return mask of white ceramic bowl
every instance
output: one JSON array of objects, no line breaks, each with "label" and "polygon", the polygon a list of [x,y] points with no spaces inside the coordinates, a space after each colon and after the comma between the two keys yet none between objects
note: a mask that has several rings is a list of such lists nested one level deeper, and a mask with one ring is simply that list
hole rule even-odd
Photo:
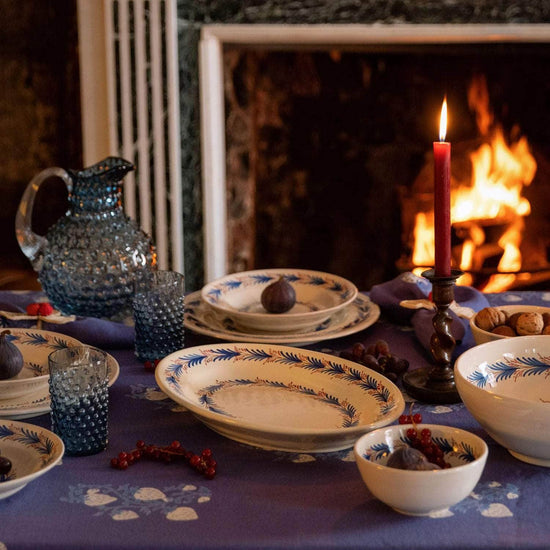
[{"label": "white ceramic bowl", "polygon": [[455,381],[459,394],[468,410],[494,440],[506,448],[515,457],[529,463],[550,467],[550,385],[548,376],[550,372],[550,338],[546,336],[520,336],[486,343],[472,348],[460,355],[455,364]]},{"label": "white ceramic bowl", "polygon": [[77,340],[68,336],[44,330],[32,328],[27,329],[21,328],[9,328],[10,334],[6,337],[22,352],[24,364],[20,374],[12,378],[0,381],[0,400],[17,398],[47,388],[49,375],[48,355],[54,351],[68,346],[83,345]]},{"label": "white ceramic bowl", "polygon": [[[476,344],[482,344],[491,341],[506,339],[511,338],[515,338],[518,336],[506,336],[493,333],[479,328],[476,323],[476,318],[479,313],[478,311],[470,320],[469,324]],[[515,313],[519,313],[536,312],[541,314],[550,313],[550,307],[537,306],[531,305],[523,305],[520,304],[516,305],[494,306],[503,311],[509,316]]]},{"label": "white ceramic bowl", "polygon": [[22,489],[30,482],[44,474],[55,466],[61,459],[64,453],[64,445],[62,441],[56,434],[42,427],[12,420],[0,420],[0,447],[3,455],[12,461],[12,470],[4,476],[0,476],[0,499],[7,498]]},{"label": "white ceramic bowl", "polygon": [[446,509],[467,497],[479,481],[488,456],[488,447],[482,439],[472,433],[456,428],[441,425],[421,424],[420,428],[429,428],[432,433],[432,440],[436,441],[445,454],[445,459],[453,467],[446,469],[419,471],[399,469],[386,466],[387,458],[393,450],[407,441],[406,430],[412,426],[405,424],[381,428],[363,435],[355,444],[354,451],[357,465],[362,478],[370,492],[377,498],[400,513],[419,516],[434,514]]},{"label": "white ceramic bowl", "polygon": [[[238,273],[225,276],[204,286],[201,292],[202,300],[219,313],[232,319],[237,328],[248,331],[277,332],[306,331],[320,325],[336,313],[353,302],[358,292],[355,285],[342,277],[321,272],[297,269],[266,269]],[[296,304],[288,312],[275,314],[267,312],[261,304],[261,294],[266,287],[278,280],[281,275],[293,286],[296,294]]]}]

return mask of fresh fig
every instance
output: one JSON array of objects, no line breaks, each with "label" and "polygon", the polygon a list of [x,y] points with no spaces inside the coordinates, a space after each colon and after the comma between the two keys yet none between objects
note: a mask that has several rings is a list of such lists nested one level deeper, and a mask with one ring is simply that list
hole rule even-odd
[{"label": "fresh fig", "polygon": [[394,468],[412,470],[440,470],[439,466],[428,461],[423,452],[408,446],[400,446],[389,455],[386,466]]},{"label": "fresh fig", "polygon": [[17,376],[23,367],[24,361],[20,350],[13,343],[8,340],[7,336],[11,334],[9,330],[4,330],[0,335],[0,380],[8,379]]},{"label": "fresh fig", "polygon": [[12,468],[12,464],[11,460],[4,456],[0,456],[0,477],[4,475],[8,475]]},{"label": "fresh fig", "polygon": [[296,301],[296,294],[294,289],[290,283],[281,275],[278,280],[270,284],[264,289],[261,295],[261,302],[266,311],[273,313],[284,313],[290,310],[294,305]]}]

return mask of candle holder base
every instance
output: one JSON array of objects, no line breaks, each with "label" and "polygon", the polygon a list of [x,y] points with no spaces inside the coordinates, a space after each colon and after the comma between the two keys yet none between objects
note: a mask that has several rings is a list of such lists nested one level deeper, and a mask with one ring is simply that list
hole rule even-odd
[{"label": "candle holder base", "polygon": [[404,388],[410,396],[427,403],[444,404],[459,403],[461,399],[455,385],[453,368],[451,364],[451,359],[456,343],[450,331],[452,318],[447,311],[454,299],[454,285],[463,272],[459,270],[452,270],[450,276],[436,276],[434,270],[429,270],[421,274],[432,282],[432,299],[436,307],[436,312],[433,318],[434,333],[431,338],[431,350],[435,365],[409,371],[403,377],[403,384]]},{"label": "candle holder base", "polygon": [[418,400],[426,403],[441,404],[450,404],[462,402],[456,388],[453,380],[447,385],[435,386],[432,381],[434,367],[423,367],[406,373],[403,377],[403,386],[408,395]]}]

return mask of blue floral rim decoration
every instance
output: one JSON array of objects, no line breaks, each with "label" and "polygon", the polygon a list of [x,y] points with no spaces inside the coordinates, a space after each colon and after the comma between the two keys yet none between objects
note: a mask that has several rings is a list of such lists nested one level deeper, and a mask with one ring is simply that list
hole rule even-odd
[{"label": "blue floral rim decoration", "polygon": [[468,381],[480,388],[484,388],[492,383],[508,380],[516,381],[522,378],[538,376],[544,376],[546,379],[550,374],[550,357],[539,354],[536,356],[526,356],[516,357],[504,356],[503,359],[491,364],[487,362],[483,363],[466,377]]},{"label": "blue floral rim decoration", "polygon": [[[432,442],[438,446],[447,458],[453,456],[466,463],[475,461],[477,457],[475,453],[475,449],[470,445],[465,442],[456,442],[454,439],[450,440],[444,437],[432,437]],[[366,449],[362,454],[365,459],[373,462],[377,462],[387,457],[392,451],[390,447],[387,443],[377,443]],[[402,444],[411,445],[411,440],[406,436],[402,436],[398,439]],[[400,445],[394,445],[395,448]]]},{"label": "blue floral rim decoration", "polygon": [[[0,441],[13,441],[33,449],[37,454],[44,468],[57,458],[56,449],[56,445],[54,441],[47,436],[34,430],[9,424],[0,425]],[[16,465],[14,464],[12,469],[9,474],[4,475],[0,475],[0,482],[10,481],[17,478]]]},{"label": "blue floral rim decoration", "polygon": [[[392,411],[397,405],[390,389],[370,374],[366,369],[354,367],[341,362],[334,358],[313,357],[298,350],[265,349],[234,345],[229,347],[198,348],[192,353],[180,356],[166,367],[166,382],[178,394],[184,396],[178,380],[184,373],[193,368],[214,362],[228,362],[236,360],[247,362],[268,362],[296,367],[352,383],[372,397],[377,405],[379,417],[383,417]],[[197,390],[200,404],[210,411],[224,415],[229,414],[215,405],[215,393],[229,387],[250,385],[274,387],[307,395],[338,408],[343,418],[342,427],[352,427],[358,425],[361,412],[347,401],[320,390],[315,390],[304,385],[260,378],[251,379],[245,377],[220,381]]]},{"label": "blue floral rim decoration", "polygon": [[[222,280],[211,288],[205,296],[211,304],[216,304],[224,294],[243,288],[261,285],[266,285],[278,280],[281,274],[256,273]],[[338,295],[341,300],[344,301],[351,297],[355,289],[344,285],[339,281],[332,278],[319,275],[293,273],[287,273],[282,275],[289,283],[321,287]]]}]

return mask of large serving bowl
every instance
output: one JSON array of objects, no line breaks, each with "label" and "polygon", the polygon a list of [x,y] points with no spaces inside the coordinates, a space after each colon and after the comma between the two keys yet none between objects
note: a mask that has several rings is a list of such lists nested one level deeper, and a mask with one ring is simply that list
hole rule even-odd
[{"label": "large serving bowl", "polygon": [[[470,327],[476,344],[481,344],[492,341],[511,338],[515,338],[518,336],[508,336],[494,333],[490,331],[484,330],[478,326],[478,318],[481,312],[478,312],[470,318]],[[529,313],[550,314],[550,307],[537,306],[531,305],[512,305],[498,306],[495,308],[505,313],[506,316],[509,317],[516,313]]]},{"label": "large serving bowl", "polygon": [[529,463],[550,467],[550,385],[548,376],[550,375],[550,336],[523,336],[494,341],[476,346],[465,352],[455,362],[455,380],[458,392],[468,410],[494,440],[506,448],[515,457]]},{"label": "large serving bowl", "polygon": [[400,513],[411,515],[428,515],[440,512],[466,498],[479,481],[487,459],[488,451],[486,443],[479,437],[469,432],[448,426],[421,424],[418,429],[430,429],[432,433],[432,440],[444,451],[445,461],[451,464],[450,468],[435,470],[405,470],[386,466],[388,456],[398,447],[407,443],[408,439],[406,433],[411,424],[389,426],[372,431],[359,438],[354,447],[356,462],[361,476],[369,491],[377,498]]},{"label": "large serving bowl", "polygon": [[[353,302],[358,292],[355,285],[342,277],[321,272],[297,269],[265,269],[238,273],[225,276],[204,286],[201,292],[202,299],[217,312],[233,320],[237,328],[254,331],[280,332],[303,331],[313,329]],[[263,290],[268,286],[278,280],[282,275],[294,288],[296,295],[296,304],[287,313],[269,313],[262,307],[261,298]]]}]

